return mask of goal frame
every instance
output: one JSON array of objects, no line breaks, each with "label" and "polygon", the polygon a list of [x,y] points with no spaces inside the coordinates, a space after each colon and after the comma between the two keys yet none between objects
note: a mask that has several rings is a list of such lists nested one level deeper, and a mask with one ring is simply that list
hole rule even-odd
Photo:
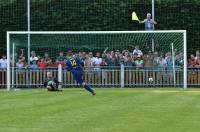
[{"label": "goal frame", "polygon": [[[7,31],[7,65],[7,91],[10,91],[11,89],[11,71],[10,62],[11,64],[10,57],[10,35],[13,34],[22,34],[30,36],[32,34],[121,34],[138,33],[136,34],[143,33],[182,33],[183,35],[183,46],[184,60],[184,64],[183,73],[184,71],[183,78],[183,83],[184,81],[183,88],[186,89],[187,87],[187,31],[185,30],[155,30],[151,31]],[[26,45],[30,45],[30,43]]]}]

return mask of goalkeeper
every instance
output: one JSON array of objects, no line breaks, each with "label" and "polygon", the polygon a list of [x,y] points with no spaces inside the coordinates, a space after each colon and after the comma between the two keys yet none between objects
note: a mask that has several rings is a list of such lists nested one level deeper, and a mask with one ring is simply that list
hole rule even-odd
[{"label": "goalkeeper", "polygon": [[47,78],[44,83],[44,85],[47,89],[49,91],[62,91],[58,89],[59,83],[59,82],[54,76],[53,78],[51,72],[47,72]]}]

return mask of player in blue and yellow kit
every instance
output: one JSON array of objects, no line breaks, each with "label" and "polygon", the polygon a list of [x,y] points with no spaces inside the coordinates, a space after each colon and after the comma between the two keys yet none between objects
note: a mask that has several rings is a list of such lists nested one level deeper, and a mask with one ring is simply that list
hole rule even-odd
[{"label": "player in blue and yellow kit", "polygon": [[96,94],[92,88],[86,83],[84,82],[83,77],[83,72],[84,64],[82,60],[77,56],[74,57],[72,54],[72,51],[70,50],[69,49],[68,54],[69,58],[68,59],[66,62],[66,66],[68,71],[70,71],[73,75],[74,78],[77,82],[78,83],[82,85],[85,89],[91,93],[92,93],[93,96],[97,95]]}]

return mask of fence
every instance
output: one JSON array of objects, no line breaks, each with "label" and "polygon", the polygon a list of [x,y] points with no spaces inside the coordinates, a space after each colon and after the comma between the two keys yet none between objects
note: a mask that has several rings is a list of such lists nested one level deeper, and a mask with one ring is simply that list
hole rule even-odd
[{"label": "fence", "polygon": [[[171,86],[182,87],[183,85],[183,70],[179,69],[176,70],[175,75],[175,84],[174,82],[173,73],[174,72],[163,69],[155,69],[149,68],[143,69],[139,69],[132,67],[125,67],[123,72],[119,67],[111,67],[99,68],[87,67],[86,69],[85,67],[84,77],[85,81],[95,87],[119,87],[123,85],[125,87],[167,87],[165,86],[173,87]],[[26,69],[17,69],[15,68],[13,73],[11,73],[11,79],[12,77],[11,83],[12,87],[21,87],[19,88],[28,87],[32,88],[35,87],[42,87],[45,80],[47,71],[48,71],[52,72],[53,76],[58,76],[58,69],[40,69],[36,70]],[[191,87],[196,87],[200,86],[200,69],[188,69],[188,86]],[[62,83],[63,87],[74,87],[78,86],[71,73],[63,69],[62,74]],[[6,87],[6,70],[0,70],[0,88],[2,88]],[[149,80],[150,76],[151,78],[152,76],[153,80],[151,83]]]}]

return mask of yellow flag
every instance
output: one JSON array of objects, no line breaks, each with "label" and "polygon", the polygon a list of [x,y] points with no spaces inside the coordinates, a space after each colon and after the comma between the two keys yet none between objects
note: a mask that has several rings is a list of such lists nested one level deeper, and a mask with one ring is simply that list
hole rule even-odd
[{"label": "yellow flag", "polygon": [[132,15],[132,20],[139,21],[139,20],[135,12],[133,12]]}]

